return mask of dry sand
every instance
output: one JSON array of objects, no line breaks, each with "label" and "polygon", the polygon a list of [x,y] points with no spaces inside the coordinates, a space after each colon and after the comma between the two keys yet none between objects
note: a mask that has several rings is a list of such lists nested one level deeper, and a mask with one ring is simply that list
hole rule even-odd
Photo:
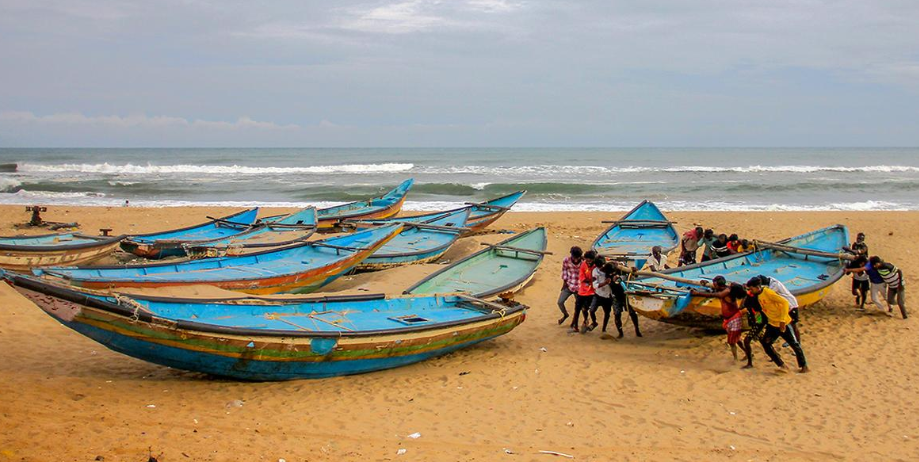
[{"label": "dry sand", "polygon": [[[588,246],[613,213],[510,213],[491,228],[517,231],[541,224],[549,228],[551,255],[518,299],[531,307],[527,321],[510,334],[465,350],[407,367],[357,376],[276,383],[242,383],[165,368],[117,354],[62,326],[4,285],[0,289],[0,461],[131,461],[147,461],[148,447],[159,461],[268,461],[409,460],[428,461],[555,460],[561,457],[538,453],[543,449],[573,455],[576,460],[919,460],[919,342],[915,317],[908,320],[855,312],[846,277],[828,299],[803,311],[802,335],[812,374],[777,374],[758,347],[756,369],[743,371],[733,360],[723,337],[641,319],[645,338],[635,338],[628,324],[624,340],[601,340],[598,332],[571,335],[556,324],[560,262],[570,245]],[[839,222],[866,233],[871,250],[900,265],[907,277],[908,303],[916,299],[919,214],[914,212],[734,213],[671,213],[681,230],[700,222],[719,231],[773,240]],[[211,209],[78,208],[57,206],[45,214],[50,221],[79,221],[88,233],[107,226],[119,233],[137,233],[188,225],[224,211]],[[325,289],[398,293],[438,265],[427,265],[343,278]],[[462,240],[445,258],[454,259],[507,236],[487,235]],[[0,234],[15,234],[12,224],[29,218],[21,207],[0,207]],[[787,348],[780,351],[787,360],[793,359]]]}]

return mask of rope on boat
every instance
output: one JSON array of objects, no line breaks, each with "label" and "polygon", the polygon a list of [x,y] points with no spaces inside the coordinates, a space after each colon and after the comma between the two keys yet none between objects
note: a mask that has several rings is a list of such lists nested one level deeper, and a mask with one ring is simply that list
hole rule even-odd
[{"label": "rope on boat", "polygon": [[122,305],[126,305],[134,309],[130,317],[131,322],[138,322],[140,310],[147,310],[139,303],[133,299],[120,294],[113,294],[118,304]]}]

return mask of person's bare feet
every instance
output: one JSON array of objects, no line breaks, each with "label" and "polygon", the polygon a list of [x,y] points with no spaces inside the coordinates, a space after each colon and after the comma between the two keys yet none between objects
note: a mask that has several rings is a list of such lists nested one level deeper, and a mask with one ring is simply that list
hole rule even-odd
[{"label": "person's bare feet", "polygon": [[808,366],[804,366],[800,368],[799,372],[802,373],[806,373],[810,372],[809,368]]},{"label": "person's bare feet", "polygon": [[564,313],[562,317],[558,320],[558,324],[561,325],[568,319],[569,315],[568,313]]},{"label": "person's bare feet", "polygon": [[778,366],[777,372],[783,373],[788,373],[789,371],[789,369],[787,365],[780,365],[782,366]]},{"label": "person's bare feet", "polygon": [[742,369],[750,369],[754,367],[753,364],[747,364],[743,366],[742,365]]}]

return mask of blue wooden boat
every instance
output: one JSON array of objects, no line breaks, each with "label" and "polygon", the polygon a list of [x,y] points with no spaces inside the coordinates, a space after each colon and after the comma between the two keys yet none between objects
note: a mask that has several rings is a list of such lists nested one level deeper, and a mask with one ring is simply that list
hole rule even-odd
[{"label": "blue wooden boat", "polygon": [[403,231],[358,265],[357,269],[367,271],[385,269],[410,264],[420,264],[434,261],[442,256],[459,238],[470,212],[469,208],[463,208],[439,217],[435,217],[425,221],[405,223]]},{"label": "blue wooden boat", "polygon": [[291,245],[303,242],[313,235],[317,226],[317,217],[315,208],[310,207],[295,213],[260,219],[252,229],[229,238],[202,243],[189,243],[183,244],[186,254],[191,258],[207,258],[242,255],[251,252],[256,249],[274,248]]},{"label": "blue wooden boat", "polygon": [[413,185],[414,179],[408,179],[389,192],[381,196],[362,201],[358,201],[327,208],[317,210],[317,217],[319,221],[319,232],[334,232],[340,230],[340,222],[344,220],[384,219],[392,217],[400,212],[408,192]]},{"label": "blue wooden boat", "polygon": [[243,233],[251,229],[257,218],[258,208],[252,208],[220,218],[215,218],[205,223],[184,228],[148,234],[129,236],[121,244],[123,250],[148,259],[159,259],[172,256],[186,256],[183,244],[192,243],[203,243],[220,240]]},{"label": "blue wooden boat", "polygon": [[240,256],[226,257],[170,263],[124,266],[94,267],[55,267],[32,271],[37,275],[59,280],[75,286],[93,289],[106,289],[124,287],[146,287],[150,288],[204,284],[252,294],[270,294],[284,292],[304,293],[313,291],[330,282],[349,271],[399,233],[403,226],[399,224],[364,231],[348,235]]},{"label": "blue wooden boat", "polygon": [[[698,281],[709,281],[718,275],[724,276],[728,282],[746,283],[753,276],[764,275],[782,282],[795,296],[802,307],[816,303],[828,294],[833,284],[843,276],[844,260],[838,257],[816,256],[770,249],[763,249],[663,271],[660,273],[678,281],[652,277],[644,278],[629,283],[629,302],[637,312],[649,318],[679,325],[717,329],[721,328],[721,300],[699,296],[689,296],[688,288],[699,288]],[[848,229],[842,225],[836,225],[780,241],[782,245],[840,255],[849,242]]]},{"label": "blue wooden boat", "polygon": [[592,247],[597,253],[611,259],[639,268],[643,267],[654,246],[660,246],[665,255],[677,247],[680,237],[673,225],[653,202],[645,200],[626,214],[619,220],[614,222],[593,242]]},{"label": "blue wooden boat", "polygon": [[463,207],[442,211],[431,212],[417,215],[395,217],[385,220],[362,220],[358,221],[346,220],[343,224],[360,228],[375,225],[398,221],[408,223],[428,221],[447,214],[468,208],[470,212],[462,237],[480,232],[497,220],[513,207],[527,191],[519,191],[514,193],[487,201],[478,203],[468,203]]},{"label": "blue wooden boat", "polygon": [[0,237],[0,268],[28,273],[33,268],[62,265],[83,264],[92,262],[102,258],[113,252],[119,245],[124,236],[90,236],[78,233],[62,233],[31,236]]},{"label": "blue wooden boat", "polygon": [[456,292],[464,292],[478,298],[487,298],[500,296],[506,298],[520,290],[529,282],[546,254],[547,237],[545,228],[539,227],[516,235],[497,244],[489,245],[483,250],[468,256],[442,269],[423,279],[406,290],[404,294],[432,294]]},{"label": "blue wooden boat", "polygon": [[163,366],[244,380],[266,381],[330,377],[381,370],[410,364],[458,350],[507,333],[525,320],[526,307],[518,303],[497,304],[459,294],[432,296],[388,298],[382,295],[271,299],[258,297],[208,300],[178,299],[82,292],[30,278],[8,273],[2,276],[22,294],[59,322],[117,352]]}]

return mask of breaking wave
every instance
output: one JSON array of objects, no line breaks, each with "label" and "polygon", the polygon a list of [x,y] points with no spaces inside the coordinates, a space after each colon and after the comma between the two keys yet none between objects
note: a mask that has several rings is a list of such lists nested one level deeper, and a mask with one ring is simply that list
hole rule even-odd
[{"label": "breaking wave", "polygon": [[296,167],[259,167],[235,165],[230,166],[181,164],[177,165],[144,165],[126,164],[122,165],[105,163],[99,164],[43,164],[21,163],[18,168],[18,172],[73,173],[71,172],[120,175],[129,174],[139,175],[148,174],[192,174],[215,175],[276,175],[305,173],[322,174],[336,174],[391,173],[408,171],[415,167],[412,163],[355,164]]}]

